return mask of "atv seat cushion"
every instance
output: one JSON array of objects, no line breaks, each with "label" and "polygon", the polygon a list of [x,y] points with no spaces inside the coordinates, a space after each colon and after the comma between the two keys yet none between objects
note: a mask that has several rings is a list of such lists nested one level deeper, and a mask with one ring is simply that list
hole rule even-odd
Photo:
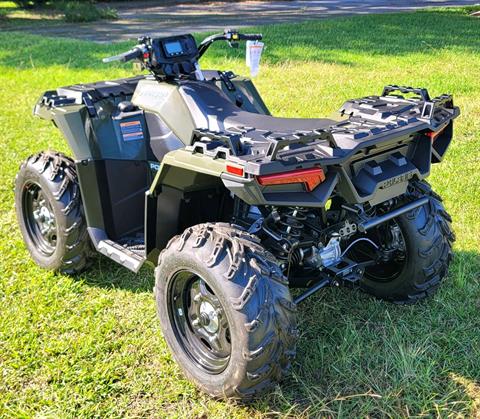
[{"label": "atv seat cushion", "polygon": [[235,128],[251,128],[284,134],[292,133],[296,131],[308,131],[316,129],[324,129],[338,122],[327,118],[317,119],[287,118],[275,117],[268,115],[246,112],[231,102],[229,98],[219,89],[215,85],[205,82],[193,82],[191,81],[181,86],[180,91],[189,109],[196,127],[210,130],[211,131],[225,131]]}]

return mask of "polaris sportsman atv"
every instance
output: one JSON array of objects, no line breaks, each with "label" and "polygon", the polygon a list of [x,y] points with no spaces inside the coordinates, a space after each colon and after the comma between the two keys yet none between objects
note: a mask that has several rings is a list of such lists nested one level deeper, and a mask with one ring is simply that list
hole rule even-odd
[{"label": "polaris sportsman atv", "polygon": [[[250,399],[279,380],[292,362],[297,336],[296,305],[328,285],[356,287],[379,298],[398,303],[413,303],[433,293],[447,274],[454,239],[448,215],[439,197],[425,181],[432,164],[441,161],[452,139],[453,120],[460,114],[450,95],[431,98],[426,89],[386,85],[381,95],[346,101],[332,119],[305,119],[272,117],[251,81],[229,72],[202,70],[197,62],[214,41],[260,40],[262,35],[245,35],[228,29],[197,44],[191,34],[153,39],[144,36],[133,50],[103,61],[139,61],[151,75],[63,87],[44,93],[34,108],[34,114],[55,124],[62,131],[72,151],[72,158],[49,150],[30,157],[21,165],[15,184],[17,218],[25,243],[38,266],[70,274],[84,270],[95,250],[136,273],[147,260],[156,266],[154,294],[164,336],[184,374],[211,396]],[[293,300],[289,287],[306,288]]]}]

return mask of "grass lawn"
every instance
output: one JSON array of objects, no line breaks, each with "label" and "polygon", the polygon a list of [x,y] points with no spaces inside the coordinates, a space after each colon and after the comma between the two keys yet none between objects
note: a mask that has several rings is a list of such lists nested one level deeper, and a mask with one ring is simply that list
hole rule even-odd
[{"label": "grass lawn", "polygon": [[[249,407],[210,400],[184,379],[170,355],[158,326],[152,297],[153,271],[146,267],[136,276],[103,257],[97,257],[91,270],[77,277],[60,276],[37,268],[26,253],[16,223],[13,205],[13,181],[20,162],[33,152],[49,148],[69,152],[56,128],[32,117],[32,105],[45,90],[68,84],[121,77],[133,74],[130,66],[103,65],[99,58],[128,49],[131,44],[105,45],[0,32],[0,127],[1,131],[0,168],[0,417],[62,417],[121,416],[227,418],[282,416],[396,417],[401,416],[471,417],[480,414],[480,174],[480,20],[458,11],[443,10],[405,14],[360,16],[262,28],[267,46],[264,63],[256,83],[272,112],[277,115],[303,117],[325,116],[336,110],[346,99],[381,92],[383,85],[392,83],[427,87],[432,94],[453,93],[462,113],[455,126],[455,138],[443,164],[434,166],[430,180],[452,216],[457,237],[454,262],[449,277],[437,294],[419,306],[396,307],[348,289],[328,289],[300,307],[301,334],[297,359],[291,374],[275,392]],[[214,67],[246,73],[241,51],[214,46],[203,62],[203,68]]]}]

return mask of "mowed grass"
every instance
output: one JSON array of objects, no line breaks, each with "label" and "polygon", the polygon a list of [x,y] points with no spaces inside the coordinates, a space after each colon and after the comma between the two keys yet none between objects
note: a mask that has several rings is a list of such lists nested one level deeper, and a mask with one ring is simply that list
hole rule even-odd
[{"label": "mowed grass", "polygon": [[[394,306],[347,289],[328,289],[300,306],[300,335],[297,360],[282,386],[249,407],[210,399],[185,380],[170,355],[158,325],[152,297],[153,273],[147,266],[136,276],[103,257],[95,259],[92,269],[76,277],[52,274],[36,267],[25,250],[16,223],[13,205],[13,182],[19,163],[30,154],[47,148],[70,152],[56,128],[32,117],[32,106],[43,91],[64,85],[133,75],[131,66],[102,66],[99,58],[128,49],[131,43],[105,45],[0,32],[0,125],[1,131],[0,170],[1,205],[0,230],[0,417],[169,417],[232,418],[283,416],[394,417],[405,416],[470,417],[480,415],[480,284],[479,280],[480,208],[480,20],[469,17],[460,10],[356,17],[256,28],[264,33],[267,47],[261,72],[255,82],[274,115],[305,117],[328,116],[348,98],[380,93],[384,85],[392,83],[427,87],[432,94],[453,93],[463,115],[455,122],[455,137],[444,162],[433,167],[430,180],[453,217],[456,234],[455,259],[449,276],[436,296],[416,306]],[[246,73],[241,52],[215,45],[203,61],[203,68],[231,69],[238,73]]]}]

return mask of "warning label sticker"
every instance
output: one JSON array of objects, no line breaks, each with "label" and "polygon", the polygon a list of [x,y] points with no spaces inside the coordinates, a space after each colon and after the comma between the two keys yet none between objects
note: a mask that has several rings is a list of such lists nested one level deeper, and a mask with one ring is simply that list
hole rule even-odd
[{"label": "warning label sticker", "polygon": [[120,123],[120,127],[123,140],[126,141],[143,140],[144,138],[143,130],[141,122],[138,120],[134,121]]}]

